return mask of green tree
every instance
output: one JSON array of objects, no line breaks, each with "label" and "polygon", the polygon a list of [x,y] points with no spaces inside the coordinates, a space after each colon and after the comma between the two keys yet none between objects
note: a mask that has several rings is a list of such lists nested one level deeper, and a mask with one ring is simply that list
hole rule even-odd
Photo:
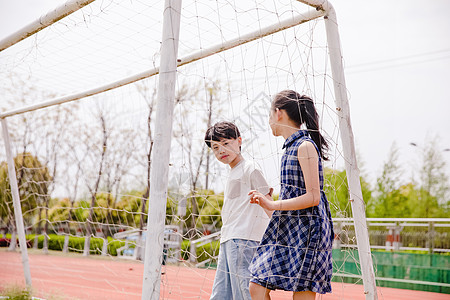
[{"label": "green tree", "polygon": [[[142,190],[133,190],[124,193],[123,195],[117,202],[115,209],[112,210],[111,215],[115,224],[118,224],[131,227],[136,227],[140,228],[140,224],[147,224],[147,220],[149,205],[148,200],[142,212],[142,206],[144,199],[142,196],[143,192]],[[171,224],[177,211],[176,203],[170,195],[170,190],[168,199],[167,197],[166,212],[166,224]]]},{"label": "green tree", "polygon": [[414,216],[427,217],[449,217],[448,210],[448,205],[450,202],[450,197],[449,193],[450,189],[448,177],[445,171],[446,169],[446,162],[443,157],[443,151],[447,151],[448,149],[443,150],[439,143],[439,139],[438,136],[426,139],[423,148],[414,143],[410,144],[416,146],[419,151],[420,162],[418,175],[412,178],[413,182],[418,182],[418,188],[413,191],[416,193],[416,198],[412,197],[411,202],[417,199],[417,203],[413,203]]},{"label": "green tree", "polygon": [[202,202],[200,213],[202,224],[209,224],[216,228],[222,227],[222,223],[221,212],[223,205],[224,197],[223,193],[216,194],[211,190],[206,190],[203,192],[205,196]]},{"label": "green tree", "polygon": [[[333,217],[352,217],[352,210],[350,200],[348,184],[345,170],[341,170],[325,169],[324,174],[325,179],[324,182],[324,190],[327,196],[328,201],[330,206],[330,210]],[[362,195],[367,207],[370,207],[372,200],[372,192],[368,183],[360,176],[360,182],[362,191]]]},{"label": "green tree", "polygon": [[73,214],[72,219],[77,221],[79,223],[85,223],[89,215],[89,208],[90,206],[89,201],[85,200],[79,200],[74,202],[72,213]]},{"label": "green tree", "polygon": [[406,204],[409,215],[404,215],[404,217],[411,217],[418,218],[429,217],[427,218],[436,217],[448,217],[445,212],[439,204],[436,197],[434,197],[428,193],[424,188],[418,187],[412,183],[408,183],[410,184],[405,185],[400,188],[400,192],[404,198],[407,204]]},{"label": "green tree", "polygon": [[0,216],[3,222],[8,226],[12,225],[14,227],[15,222],[14,221],[13,206],[8,176],[7,162],[0,162]]},{"label": "green tree", "polygon": [[[52,110],[44,112],[36,112],[20,114],[13,118],[8,118],[9,130],[12,147],[18,149],[18,153],[33,153],[47,169],[46,174],[48,178],[41,179],[50,181],[44,185],[40,185],[41,190],[41,194],[34,199],[30,199],[30,203],[36,201],[37,210],[31,211],[29,216],[24,215],[24,219],[30,219],[37,215],[39,219],[33,222],[36,224],[36,233],[40,234],[42,221],[40,216],[44,215],[44,220],[49,219],[46,214],[40,214],[44,210],[47,214],[50,195],[54,186],[52,183],[56,175],[57,156],[59,152],[56,140],[62,135],[64,124],[70,124],[67,118],[62,117],[60,113],[63,109],[59,107]],[[2,90],[2,94],[5,100],[0,102],[0,109],[10,109],[19,106],[26,106],[31,104],[36,101],[54,98],[56,95],[52,92],[43,89],[37,85],[27,75],[11,72],[4,78],[7,82]],[[47,235],[45,235],[44,248],[44,252],[47,244]],[[18,181],[20,182],[22,175],[19,169],[18,176]],[[48,227],[48,223],[44,222],[44,232]],[[58,119],[66,121],[58,124]],[[66,116],[71,114],[66,111]]]},{"label": "green tree", "polygon": [[48,217],[50,222],[64,222],[68,220],[70,212],[71,204],[69,199],[67,198],[57,199],[56,203],[49,208]]},{"label": "green tree", "polygon": [[374,204],[371,210],[369,211],[368,216],[373,217],[409,217],[411,213],[408,206],[408,194],[405,193],[405,189],[400,189],[401,184],[402,170],[399,161],[399,154],[398,149],[395,143],[393,143],[389,152],[387,161],[383,165],[382,171],[381,175],[377,178],[377,182],[375,191]]},{"label": "green tree", "polygon": [[[121,198],[117,201],[116,208],[112,213],[113,219],[117,220],[117,224],[134,227],[138,227],[140,223],[141,214],[137,212],[141,212],[140,208],[142,201],[142,191],[133,190],[124,194]],[[144,211],[145,218],[144,220],[146,223],[146,218],[148,210],[148,204]]]},{"label": "green tree", "polygon": [[[21,200],[21,207],[24,219],[25,226],[32,223],[32,220],[35,215],[33,212],[34,210],[47,194],[48,188],[51,178],[47,167],[43,165],[37,157],[29,153],[20,153],[14,159],[15,167],[19,192],[19,196]],[[0,213],[2,217],[9,217],[12,222],[14,211],[9,179],[6,162],[0,162],[0,188],[2,192],[0,194]]]},{"label": "green tree", "polygon": [[107,219],[111,211],[111,207],[113,202],[113,199],[110,193],[105,192],[101,192],[96,194],[96,200],[95,200],[93,212],[94,212],[94,221],[98,223],[107,223]]}]

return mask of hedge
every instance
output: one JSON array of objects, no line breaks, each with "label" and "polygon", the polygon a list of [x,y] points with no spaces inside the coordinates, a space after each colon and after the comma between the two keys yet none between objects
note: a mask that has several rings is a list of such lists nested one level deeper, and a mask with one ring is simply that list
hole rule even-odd
[{"label": "hedge", "polygon": [[[62,251],[64,246],[65,236],[58,235],[54,234],[48,234],[48,249],[56,251]],[[69,236],[69,252],[82,252],[84,248],[85,237]],[[125,245],[125,242],[123,241],[116,240],[108,236],[108,254],[113,256],[117,256],[117,249]],[[103,239],[101,238],[92,237],[90,240],[90,254],[100,254],[103,246]],[[35,240],[35,234],[26,235],[28,247],[33,247]],[[44,236],[39,234],[38,239],[38,244],[37,248],[42,250],[44,242]],[[7,234],[6,237],[7,242],[1,244],[1,246],[9,246],[9,241],[11,238],[11,234]]]},{"label": "hedge", "polygon": [[[219,241],[213,241],[201,246],[196,249],[197,262],[201,262],[213,257],[217,257],[220,245]],[[64,246],[65,236],[54,234],[48,234],[48,250],[62,251]],[[69,252],[82,252],[84,248],[85,237],[69,236]],[[117,256],[117,249],[125,245],[125,241],[118,240],[108,237],[108,255]],[[101,254],[104,239],[100,238],[92,237],[90,243],[90,254]],[[184,240],[181,245],[181,256],[183,260],[189,260],[190,252],[190,240]],[[33,247],[35,240],[35,234],[31,234],[26,236],[28,247]],[[38,235],[38,249],[42,249],[44,242],[44,235]],[[9,246],[9,241],[11,238],[11,234],[7,234],[5,241],[1,246]],[[130,248],[134,246],[130,244]]]},{"label": "hedge", "polygon": [[[201,262],[210,258],[218,256],[220,244],[219,241],[213,241],[211,242],[203,245],[199,247],[197,247],[196,252],[197,262]],[[188,240],[184,240],[181,245],[182,259],[187,260],[189,259],[190,253],[190,241]]]}]

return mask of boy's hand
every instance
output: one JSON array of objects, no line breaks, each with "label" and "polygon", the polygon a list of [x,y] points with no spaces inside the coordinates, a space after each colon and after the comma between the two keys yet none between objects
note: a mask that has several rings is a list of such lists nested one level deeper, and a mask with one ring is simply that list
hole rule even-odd
[{"label": "boy's hand", "polygon": [[258,204],[259,205],[266,210],[273,211],[274,209],[274,205],[273,207],[274,202],[270,195],[271,195],[272,190],[269,194],[265,195],[255,190],[253,190],[248,193],[250,199],[250,203]]}]

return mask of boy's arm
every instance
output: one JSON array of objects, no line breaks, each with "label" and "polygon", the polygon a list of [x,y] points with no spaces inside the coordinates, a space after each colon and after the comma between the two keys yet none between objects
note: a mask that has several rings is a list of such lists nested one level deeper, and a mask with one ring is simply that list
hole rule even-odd
[{"label": "boy's arm", "polygon": [[[251,174],[250,179],[251,183],[251,187],[252,189],[262,193],[263,194],[268,198],[272,199],[273,188],[269,187],[269,186],[264,177],[262,173],[259,169],[255,169]],[[269,218],[272,216],[273,210],[268,210],[270,209],[263,208],[265,212]]]}]

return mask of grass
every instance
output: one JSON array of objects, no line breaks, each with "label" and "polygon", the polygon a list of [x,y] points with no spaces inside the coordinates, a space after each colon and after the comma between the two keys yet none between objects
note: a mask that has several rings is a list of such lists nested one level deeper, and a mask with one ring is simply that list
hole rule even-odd
[{"label": "grass", "polygon": [[0,287],[0,298],[1,300],[5,299],[12,300],[61,300],[65,299],[65,297],[58,295],[53,294],[45,298],[42,298],[33,296],[34,292],[32,289],[19,285],[10,285],[5,287]]},{"label": "grass", "polygon": [[32,296],[32,290],[28,288],[17,285],[12,285],[0,289],[0,299],[22,300],[26,300],[39,299]]}]

